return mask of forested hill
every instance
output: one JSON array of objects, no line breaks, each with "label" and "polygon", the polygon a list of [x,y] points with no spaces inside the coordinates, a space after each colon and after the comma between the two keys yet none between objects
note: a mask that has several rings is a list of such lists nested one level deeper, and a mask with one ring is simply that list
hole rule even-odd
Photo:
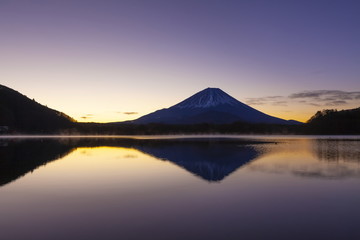
[{"label": "forested hill", "polygon": [[339,111],[332,109],[318,111],[306,124],[308,129],[311,133],[320,134],[360,134],[360,107],[355,109],[343,110]]},{"label": "forested hill", "polygon": [[75,121],[64,113],[51,109],[38,103],[34,100],[32,100],[18,92],[2,85],[0,85],[0,125],[3,129],[7,128],[11,130],[15,130],[20,132],[39,133],[56,132],[73,126]]}]

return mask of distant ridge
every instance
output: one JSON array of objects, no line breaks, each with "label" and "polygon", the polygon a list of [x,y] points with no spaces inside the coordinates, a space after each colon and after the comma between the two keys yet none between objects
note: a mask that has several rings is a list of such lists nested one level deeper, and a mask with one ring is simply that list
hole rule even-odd
[{"label": "distant ridge", "polygon": [[206,88],[177,104],[169,108],[156,111],[132,121],[132,123],[141,124],[155,123],[172,124],[196,124],[201,123],[226,124],[236,122],[258,123],[273,124],[298,124],[301,122],[293,121],[289,121],[271,116],[261,112],[239,101],[218,88]]}]

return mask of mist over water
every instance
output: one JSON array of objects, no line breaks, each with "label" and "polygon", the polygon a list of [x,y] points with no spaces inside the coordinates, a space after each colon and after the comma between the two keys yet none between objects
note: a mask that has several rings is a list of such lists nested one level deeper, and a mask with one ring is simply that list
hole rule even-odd
[{"label": "mist over water", "polygon": [[358,206],[360,199],[360,138],[354,137],[311,138],[305,137],[202,137],[198,136],[185,138],[171,137],[146,139],[141,137],[129,138],[1,138],[0,143],[0,210],[4,216],[0,219],[0,229],[4,239],[242,239],[359,239],[360,235],[357,224],[360,214]]}]

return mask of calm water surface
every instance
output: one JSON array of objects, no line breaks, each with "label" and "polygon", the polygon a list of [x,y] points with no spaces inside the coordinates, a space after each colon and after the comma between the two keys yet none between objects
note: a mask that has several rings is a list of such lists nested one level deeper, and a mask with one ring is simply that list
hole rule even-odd
[{"label": "calm water surface", "polygon": [[360,239],[360,137],[235,137],[222,137],[212,138],[125,138],[0,138],[0,223],[1,239],[156,239]]}]

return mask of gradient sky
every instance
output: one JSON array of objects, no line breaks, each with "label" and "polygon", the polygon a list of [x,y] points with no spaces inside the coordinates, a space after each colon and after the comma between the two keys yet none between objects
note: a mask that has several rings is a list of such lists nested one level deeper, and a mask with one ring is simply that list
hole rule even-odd
[{"label": "gradient sky", "polygon": [[21,0],[0,0],[0,83],[14,89],[47,106],[64,112],[80,121],[111,122],[137,118],[150,112],[173,105],[206,87],[218,87],[239,100],[268,114],[286,119],[307,120],[318,110],[329,108],[345,109],[360,107],[360,1],[356,0],[215,0]]}]

